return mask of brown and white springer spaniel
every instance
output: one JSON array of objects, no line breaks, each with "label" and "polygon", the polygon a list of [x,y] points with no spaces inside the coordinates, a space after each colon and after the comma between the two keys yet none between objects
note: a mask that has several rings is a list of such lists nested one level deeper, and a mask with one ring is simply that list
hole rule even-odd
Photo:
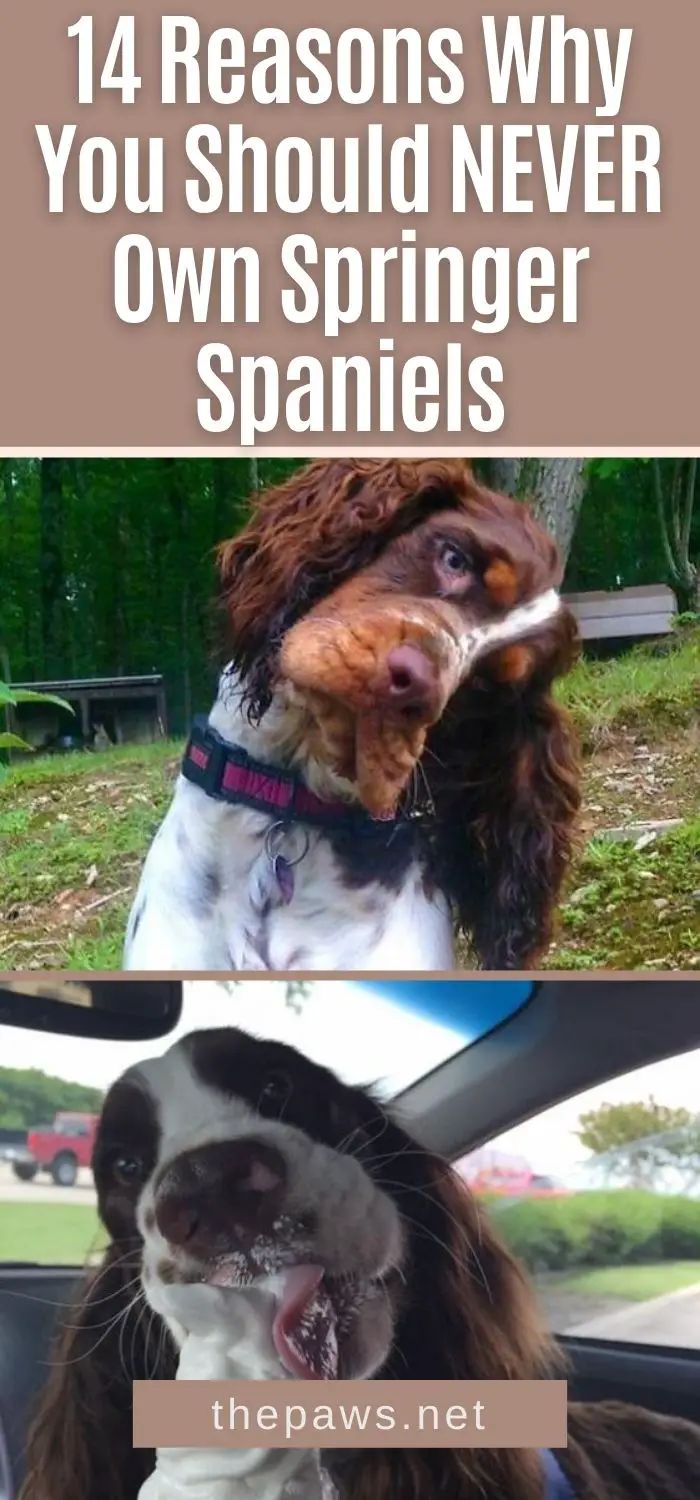
[{"label": "brown and white springer spaniel", "polygon": [[194,730],[171,808],[150,851],[129,921],[125,967],[167,970],[451,969],[455,922],[468,932],[478,963],[493,970],[532,966],[548,945],[579,799],[577,757],[568,721],[552,696],[552,680],[570,666],[576,650],[576,625],[557,595],[560,567],[556,547],[522,504],[482,488],[461,461],[338,460],[313,462],[282,486],[263,495],[243,533],[220,549],[231,658],[208,722]]},{"label": "brown and white springer spaniel", "polygon": [[[61,1338],[29,1443],[28,1475],[20,1500],[135,1500],[155,1463],[154,1454],[132,1449],[132,1379],[172,1378],[181,1336],[176,1313],[183,1284],[254,1288],[256,1297],[273,1277],[278,1305],[272,1336],[282,1364],[298,1378],[327,1374],[317,1340],[304,1327],[304,1307],[320,1286],[336,1335],[335,1376],[398,1379],[531,1379],[561,1372],[523,1273],[495,1235],[486,1214],[445,1161],[421,1148],[378,1101],[285,1046],[225,1029],[193,1033],[160,1058],[132,1067],[108,1093],[96,1143],[94,1167],[101,1217],[110,1237],[102,1268],[91,1275]],[[540,1500],[559,1494],[586,1500],[695,1500],[700,1469],[700,1428],[619,1405],[570,1406],[569,1447],[558,1455],[553,1482],[544,1456],[533,1450],[348,1450],[323,1457],[339,1500]]]}]

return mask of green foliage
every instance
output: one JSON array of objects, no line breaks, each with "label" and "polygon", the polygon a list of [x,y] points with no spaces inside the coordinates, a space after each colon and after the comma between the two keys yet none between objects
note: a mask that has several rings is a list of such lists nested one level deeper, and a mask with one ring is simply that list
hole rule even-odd
[{"label": "green foliage", "polygon": [[700,859],[700,817],[694,817],[640,849],[631,841],[614,841],[599,836],[590,841],[577,862],[572,881],[572,898],[564,900],[561,910],[561,941],[545,965],[558,969],[587,968],[625,970],[654,967],[685,969],[697,962],[698,870]]},{"label": "green foliage", "polygon": [[621,729],[634,730],[652,736],[697,722],[700,715],[700,631],[691,622],[660,642],[636,646],[622,655],[606,660],[582,659],[568,676],[560,680],[556,687],[557,696],[571,713],[586,750],[596,748]]},{"label": "green foliage", "polygon": [[643,1191],[621,1190],[580,1193],[558,1198],[526,1199],[500,1206],[495,1216],[496,1227],[510,1248],[533,1271],[559,1271],[578,1266],[600,1266],[636,1263],[667,1256],[677,1259],[700,1257],[700,1201],[661,1195]]},{"label": "green foliage", "polygon": [[664,1257],[684,1259],[695,1256],[700,1249],[700,1202],[695,1198],[681,1196],[665,1199],[660,1234],[660,1250]]},{"label": "green foliage", "polygon": [[652,1098],[642,1101],[604,1103],[580,1116],[578,1129],[575,1133],[583,1146],[597,1155],[608,1155],[607,1170],[609,1176],[619,1176],[636,1186],[653,1188],[661,1172],[670,1165],[681,1171],[687,1169],[691,1184],[700,1174],[700,1127],[687,1108],[662,1105]]},{"label": "green foliage", "polygon": [[[612,589],[665,581],[674,586],[659,519],[651,459],[602,458],[590,460],[588,467],[588,485],[569,557],[565,581],[566,590]],[[700,546],[700,507],[696,504],[690,527],[689,544],[691,555],[697,557]],[[676,463],[672,458],[659,461],[662,484],[667,486]]]},{"label": "green foliage", "polygon": [[50,1123],[57,1111],[74,1110],[78,1112],[97,1113],[101,1107],[102,1095],[99,1090],[57,1078],[35,1069],[13,1069],[0,1067],[0,1128],[28,1129],[39,1124]]},{"label": "green foliage", "polygon": [[[22,703],[51,703],[72,714],[73,708],[62,699],[53,695],[34,691],[27,689],[20,689],[12,687],[0,680],[0,709],[17,706]],[[32,747],[16,734],[8,730],[0,732],[0,751],[6,750],[31,751]]]},{"label": "green foliage", "polygon": [[182,751],[180,742],[160,741],[153,744],[116,747],[109,751],[57,757],[38,756],[13,766],[0,787],[0,967],[20,969],[38,960],[42,968],[120,968],[128,909],[144,855],[169,803]]},{"label": "green foliage", "polygon": [[[0,670],[6,652],[15,681],[160,671],[165,675],[171,730],[182,733],[192,713],[209,705],[222,641],[223,623],[212,604],[216,591],[215,548],[242,527],[255,491],[283,480],[305,460],[295,459],[0,458]],[[565,586],[574,590],[666,580],[668,573],[648,460],[599,458],[588,465],[588,486],[570,556]],[[700,517],[693,517],[689,549],[696,555],[700,542]]]},{"label": "green foliage", "polygon": [[171,728],[182,732],[192,712],[209,707],[223,625],[212,605],[216,589],[215,547],[239,530],[247,515],[253,491],[284,480],[302,459],[80,459],[0,459],[0,662],[5,651],[14,680],[27,681],[65,677],[134,674],[159,671],[165,675]]}]

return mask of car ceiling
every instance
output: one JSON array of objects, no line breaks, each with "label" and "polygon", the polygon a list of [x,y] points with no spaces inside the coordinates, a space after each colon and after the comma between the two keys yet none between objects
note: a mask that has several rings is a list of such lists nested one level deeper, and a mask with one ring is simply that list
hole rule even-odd
[{"label": "car ceiling", "polygon": [[682,979],[672,980],[637,980],[543,981],[537,985],[531,999],[513,1016],[400,1094],[395,1102],[398,1114],[415,1136],[431,1148],[453,1158],[488,1141],[501,1132],[586,1089],[653,1062],[700,1047],[700,981]]}]

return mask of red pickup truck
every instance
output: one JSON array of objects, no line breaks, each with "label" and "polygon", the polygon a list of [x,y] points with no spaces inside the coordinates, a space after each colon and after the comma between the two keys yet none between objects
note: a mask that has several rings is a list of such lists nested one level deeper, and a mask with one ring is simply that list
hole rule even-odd
[{"label": "red pickup truck", "polygon": [[59,1112],[50,1126],[41,1125],[27,1131],[26,1146],[13,1150],[11,1157],[13,1172],[21,1181],[31,1181],[39,1171],[47,1171],[57,1185],[67,1187],[75,1183],[79,1167],[90,1167],[98,1117],[94,1114]]}]

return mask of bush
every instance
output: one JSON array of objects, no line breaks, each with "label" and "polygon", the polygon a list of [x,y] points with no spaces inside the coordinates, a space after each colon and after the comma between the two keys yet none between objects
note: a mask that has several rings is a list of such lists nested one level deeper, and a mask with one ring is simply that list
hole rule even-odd
[{"label": "bush", "polygon": [[[663,1226],[665,1206],[672,1202],[652,1193],[630,1190],[612,1190],[581,1193],[559,1198],[525,1200],[501,1205],[496,1215],[496,1225],[507,1244],[530,1270],[561,1270],[577,1266],[600,1266],[639,1262],[671,1253],[664,1247]],[[679,1222],[676,1243],[686,1234],[685,1224]],[[697,1241],[694,1250],[673,1250],[675,1255],[697,1253]]]},{"label": "bush", "polygon": [[532,1271],[544,1269],[560,1269],[570,1264],[571,1243],[560,1210],[561,1200],[548,1199],[536,1200],[523,1200],[513,1203],[506,1203],[501,1199],[491,1208],[491,1215],[502,1238],[517,1257]]},{"label": "bush", "polygon": [[700,1200],[681,1197],[673,1197],[662,1200],[661,1251],[663,1258],[672,1259],[700,1259]]}]

